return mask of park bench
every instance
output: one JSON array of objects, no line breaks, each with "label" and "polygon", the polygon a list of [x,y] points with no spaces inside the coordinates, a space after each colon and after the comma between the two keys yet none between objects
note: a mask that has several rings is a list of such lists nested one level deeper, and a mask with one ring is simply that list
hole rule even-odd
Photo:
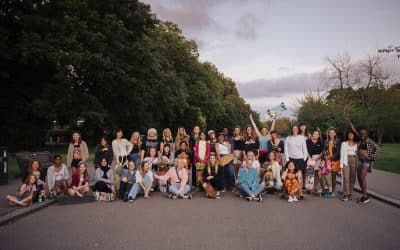
[{"label": "park bench", "polygon": [[47,172],[47,168],[53,165],[53,157],[50,152],[46,151],[42,151],[38,152],[24,152],[16,153],[15,156],[17,162],[20,170],[20,174],[23,175],[27,170],[31,161],[36,160],[40,162],[42,169],[42,170],[46,176]]}]

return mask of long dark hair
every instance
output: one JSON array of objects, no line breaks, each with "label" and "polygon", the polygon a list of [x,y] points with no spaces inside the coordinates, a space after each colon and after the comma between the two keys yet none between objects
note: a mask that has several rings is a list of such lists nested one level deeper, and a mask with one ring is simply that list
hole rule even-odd
[{"label": "long dark hair", "polygon": [[74,134],[78,134],[79,135],[79,139],[78,143],[79,145],[82,141],[82,136],[80,132],[78,131],[73,131],[72,133],[71,144],[75,144],[75,140],[74,142],[73,137]]},{"label": "long dark hair", "polygon": [[294,167],[295,165],[294,172],[295,173],[297,173],[299,169],[299,168],[295,163],[294,161],[289,161],[285,164],[284,169],[285,170],[287,170],[289,165],[289,164],[293,163]]},{"label": "long dark hair", "polygon": [[85,169],[86,168],[84,173],[83,174],[84,182],[88,182],[89,180],[88,169],[88,165],[84,162],[81,161],[78,166],[78,172],[80,176],[80,174],[79,169],[81,165],[85,165]]}]

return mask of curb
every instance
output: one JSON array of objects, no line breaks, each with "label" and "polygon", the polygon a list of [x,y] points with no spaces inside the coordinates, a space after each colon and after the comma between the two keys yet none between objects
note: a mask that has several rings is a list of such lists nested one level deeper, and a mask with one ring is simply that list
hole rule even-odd
[{"label": "curb", "polygon": [[[369,189],[367,189],[367,194],[373,198],[374,198],[383,202],[390,205],[400,208],[400,200],[397,200],[392,198],[378,193]],[[362,192],[361,188],[359,186],[355,186],[354,189],[356,191],[360,193]],[[337,179],[337,183],[341,185],[341,181],[338,181]]]},{"label": "curb", "polygon": [[52,200],[47,200],[41,203],[34,204],[24,208],[20,208],[10,212],[1,217],[0,218],[0,226],[3,226],[9,224],[14,221],[22,217],[47,207],[53,204],[58,200],[55,199],[50,199]]}]

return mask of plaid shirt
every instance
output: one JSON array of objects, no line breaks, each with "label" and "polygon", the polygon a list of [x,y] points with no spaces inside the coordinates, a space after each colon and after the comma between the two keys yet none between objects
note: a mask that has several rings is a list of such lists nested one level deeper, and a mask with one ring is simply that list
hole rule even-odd
[{"label": "plaid shirt", "polygon": [[372,167],[375,160],[377,160],[379,153],[380,150],[378,146],[372,139],[368,138],[367,139],[365,142],[360,142],[358,146],[359,148],[361,143],[365,143],[367,147],[368,156],[371,160],[371,167]]}]

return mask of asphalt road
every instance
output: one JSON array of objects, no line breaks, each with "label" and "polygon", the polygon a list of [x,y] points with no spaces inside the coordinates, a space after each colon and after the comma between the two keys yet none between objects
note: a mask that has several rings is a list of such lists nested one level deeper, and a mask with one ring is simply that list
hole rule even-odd
[{"label": "asphalt road", "polygon": [[130,249],[299,249],[400,249],[400,210],[375,200],[365,205],[359,205],[354,202],[344,203],[338,199],[325,199],[307,196],[305,200],[297,203],[289,204],[275,195],[268,195],[262,203],[250,203],[227,192],[220,201],[208,199],[196,193],[193,200],[169,200],[163,194],[155,193],[148,201],[141,198],[132,204],[120,202],[106,203],[97,202],[74,205],[55,205],[23,218],[14,223],[0,228],[0,249],[109,249],[113,250]]}]

